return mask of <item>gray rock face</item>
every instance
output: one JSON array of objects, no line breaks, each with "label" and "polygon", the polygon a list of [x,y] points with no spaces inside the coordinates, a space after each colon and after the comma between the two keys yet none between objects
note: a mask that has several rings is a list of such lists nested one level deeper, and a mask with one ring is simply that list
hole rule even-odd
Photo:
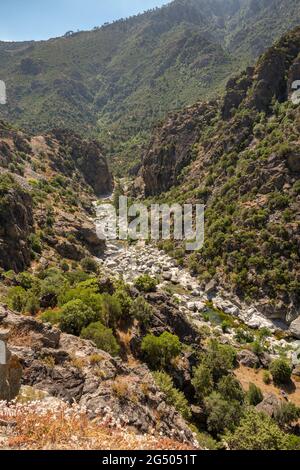
[{"label": "gray rock face", "polygon": [[21,386],[22,368],[20,364],[19,360],[16,356],[11,354],[11,353],[7,347],[7,342],[9,335],[8,330],[4,330],[0,329],[0,400],[10,401],[15,398],[18,394]]},{"label": "gray rock face", "polygon": [[251,351],[247,350],[243,350],[239,352],[237,358],[240,364],[244,365],[244,366],[252,368],[257,367],[261,364],[260,363],[259,358]]},{"label": "gray rock face", "polygon": [[290,328],[289,328],[291,333],[295,338],[300,339],[300,315],[298,318],[291,323]]},{"label": "gray rock face", "polygon": [[281,404],[281,400],[276,396],[272,394],[269,394],[265,396],[263,401],[256,406],[256,410],[258,411],[266,414],[273,418]]}]

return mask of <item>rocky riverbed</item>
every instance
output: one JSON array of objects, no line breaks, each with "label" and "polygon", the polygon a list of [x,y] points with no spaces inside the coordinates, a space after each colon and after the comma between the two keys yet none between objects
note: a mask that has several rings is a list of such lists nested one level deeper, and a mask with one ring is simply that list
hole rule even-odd
[{"label": "rocky riverbed", "polygon": [[[200,326],[210,324],[207,317],[208,307],[208,302],[212,303],[213,307],[223,312],[231,317],[253,329],[268,328],[272,333],[288,328],[284,325],[267,318],[254,307],[243,304],[239,299],[232,296],[212,283],[203,291],[197,281],[185,268],[177,266],[176,261],[155,246],[141,241],[130,243],[118,240],[107,240],[107,247],[103,259],[99,260],[105,273],[122,278],[129,284],[133,284],[136,278],[146,273],[158,279],[158,291],[167,291],[172,292],[175,301],[178,305],[180,311],[188,315],[194,323]],[[300,341],[291,339],[278,339],[274,336],[269,338],[270,351],[275,353],[280,349],[286,350],[287,355],[292,357],[295,351],[300,348]],[[227,335],[229,340],[234,337],[233,333],[229,328]],[[98,221],[106,215],[98,211],[97,216]],[[222,332],[221,327],[214,324],[213,328]]]}]

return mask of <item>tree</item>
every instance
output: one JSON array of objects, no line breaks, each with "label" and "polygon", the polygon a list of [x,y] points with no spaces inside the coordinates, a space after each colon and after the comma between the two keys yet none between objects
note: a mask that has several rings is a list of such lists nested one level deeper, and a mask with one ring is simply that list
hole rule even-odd
[{"label": "tree", "polygon": [[96,344],[97,348],[107,352],[113,356],[116,356],[119,352],[120,348],[113,334],[112,330],[106,327],[100,322],[95,322],[82,329],[81,334],[81,338],[92,340]]},{"label": "tree", "polygon": [[159,372],[154,372],[153,374],[156,382],[160,389],[165,393],[166,397],[166,403],[175,408],[187,421],[191,419],[191,415],[190,406],[188,402],[183,393],[175,388],[173,382],[172,378],[167,374],[161,371]]},{"label": "tree", "polygon": [[60,328],[63,332],[79,336],[83,328],[94,322],[98,319],[94,311],[80,300],[76,299],[69,302],[63,306],[61,310],[62,314],[60,321]]},{"label": "tree", "polygon": [[273,378],[273,381],[277,384],[284,384],[289,383],[291,376],[292,372],[292,368],[291,367],[286,360],[279,358],[280,359],[276,359],[271,363],[270,367],[270,371]]},{"label": "tree", "polygon": [[240,383],[233,375],[228,375],[221,378],[218,384],[218,391],[222,396],[225,399],[229,401],[236,401],[239,403],[243,403],[244,401],[244,395],[245,395]]},{"label": "tree", "polygon": [[204,402],[207,415],[207,427],[209,432],[216,436],[220,435],[226,430],[233,431],[235,427],[238,423],[242,413],[242,407],[239,403],[234,401],[230,402],[224,399],[220,393],[213,391],[209,396],[205,398]]},{"label": "tree", "polygon": [[213,391],[213,387],[214,385],[213,381],[212,372],[210,368],[204,364],[200,364],[197,368],[194,369],[194,376],[192,380],[192,384],[195,390],[196,397],[201,401]]},{"label": "tree", "polygon": [[256,384],[250,383],[249,385],[249,389],[247,393],[247,397],[249,404],[255,406],[262,402],[263,398],[263,394],[260,388],[255,385]]},{"label": "tree", "polygon": [[228,374],[233,368],[235,364],[236,360],[236,352],[234,348],[228,345],[224,345],[220,344],[214,339],[210,341],[207,351],[204,354],[202,358],[202,363],[211,369],[213,377],[215,384],[223,376]]},{"label": "tree", "polygon": [[245,414],[238,426],[232,433],[227,433],[224,438],[231,450],[285,450],[291,448],[291,445],[288,434],[287,436],[270,417],[265,414],[256,412],[254,409],[249,409]]},{"label": "tree", "polygon": [[156,368],[164,368],[171,360],[179,355],[181,351],[182,346],[177,336],[173,335],[168,332],[164,332],[163,334],[158,337],[149,334],[144,338],[142,342],[141,349],[147,361],[151,367]]},{"label": "tree", "polygon": [[119,302],[121,308],[122,314],[122,318],[129,318],[131,315],[131,310],[133,302],[125,287],[119,287],[114,294],[114,298]]},{"label": "tree", "polygon": [[115,329],[118,322],[122,315],[122,311],[120,303],[118,299],[115,295],[111,295],[107,293],[103,293],[105,294],[102,294],[102,312],[105,324],[109,327]]},{"label": "tree", "polygon": [[151,305],[147,302],[145,300],[142,296],[138,296],[133,302],[130,309],[130,313],[131,317],[137,319],[142,325],[145,328],[149,326],[150,320],[153,314],[153,309]]}]

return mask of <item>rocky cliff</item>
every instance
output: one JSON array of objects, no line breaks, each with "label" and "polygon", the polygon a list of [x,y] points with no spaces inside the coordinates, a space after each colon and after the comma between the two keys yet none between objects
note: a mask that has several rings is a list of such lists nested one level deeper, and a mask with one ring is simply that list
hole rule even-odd
[{"label": "rocky cliff", "polygon": [[30,136],[15,129],[4,122],[0,122],[0,218],[1,222],[0,235],[0,266],[5,270],[21,271],[28,267],[33,260],[42,254],[50,259],[61,257],[78,261],[88,254],[99,255],[103,252],[104,244],[97,237],[94,226],[90,219],[93,209],[92,203],[100,194],[106,194],[112,190],[113,182],[106,160],[101,151],[100,143],[93,141],[86,141],[68,131],[57,130],[48,135]]},{"label": "rocky cliff", "polygon": [[0,307],[0,325],[10,330],[9,346],[12,352],[20,358],[23,368],[23,385],[34,386],[35,389],[47,392],[52,396],[59,398],[70,404],[76,403],[87,409],[90,419],[102,419],[106,416],[123,426],[129,427],[141,433],[166,437],[192,445],[195,444],[195,437],[183,419],[173,408],[166,404],[164,395],[157,386],[147,366],[141,365],[132,367],[124,362],[119,358],[113,358],[107,353],[97,349],[91,341],[83,340],[71,335],[61,333],[58,329],[42,323],[32,318],[16,314],[5,307]]},{"label": "rocky cliff", "polygon": [[[201,202],[206,204],[206,241],[202,250],[186,258],[191,270],[200,277],[204,285],[213,278],[228,289],[233,289],[238,295],[259,303],[262,311],[273,318],[285,319],[289,322],[299,315],[299,169],[300,107],[291,103],[291,84],[295,79],[299,62],[300,42],[300,29],[298,28],[281,39],[261,57],[256,65],[228,82],[224,98],[219,107],[219,114],[210,123],[206,122],[204,111],[201,130],[189,134],[183,124],[181,135],[178,127],[176,138],[171,133],[175,123],[172,117],[154,134],[152,146],[145,155],[141,172],[144,177],[145,195],[159,194],[175,182],[169,193],[160,197],[182,202]],[[197,113],[193,108],[185,110],[176,120],[188,123]],[[174,180],[175,162],[187,162],[180,179]],[[173,148],[173,152],[165,153],[165,141]],[[166,131],[172,118],[173,124],[168,137]],[[189,137],[191,141],[187,148],[177,143],[188,142]],[[197,110],[204,109],[200,103]]]}]

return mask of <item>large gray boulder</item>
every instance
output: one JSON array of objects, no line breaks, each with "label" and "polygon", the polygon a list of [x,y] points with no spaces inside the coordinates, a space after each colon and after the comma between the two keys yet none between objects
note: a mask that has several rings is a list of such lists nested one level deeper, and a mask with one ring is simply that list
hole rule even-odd
[{"label": "large gray boulder", "polygon": [[15,398],[18,394],[21,386],[22,370],[19,360],[16,356],[11,354],[11,353],[7,347],[7,342],[9,334],[9,331],[7,330],[0,329],[0,400],[10,401]]},{"label": "large gray boulder", "polygon": [[273,418],[276,414],[281,405],[282,402],[276,395],[272,394],[268,394],[264,397],[263,401],[256,406],[256,410],[265,414]]},{"label": "large gray boulder", "polygon": [[300,315],[298,318],[291,323],[290,328],[289,328],[291,333],[295,338],[300,339]]},{"label": "large gray boulder", "polygon": [[254,368],[259,366],[260,365],[260,361],[259,359],[252,351],[248,350],[242,350],[238,353],[237,357],[238,361],[240,364],[250,368]]}]

